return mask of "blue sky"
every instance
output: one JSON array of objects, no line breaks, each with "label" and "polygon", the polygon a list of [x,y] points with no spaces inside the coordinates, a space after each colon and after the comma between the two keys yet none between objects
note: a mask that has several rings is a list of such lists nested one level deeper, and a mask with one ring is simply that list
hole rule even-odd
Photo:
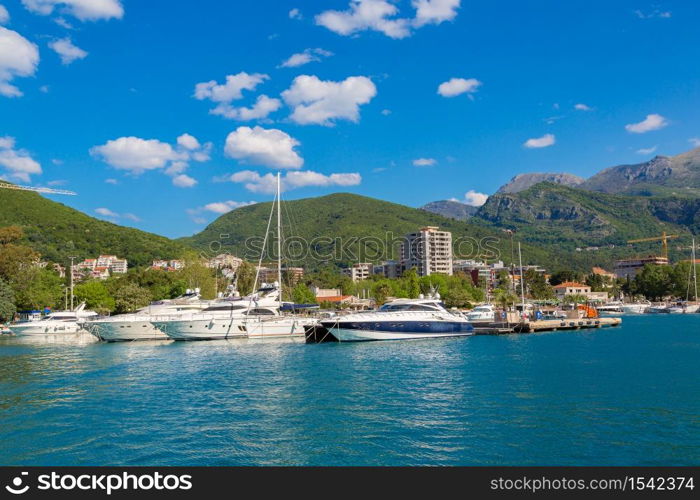
[{"label": "blue sky", "polygon": [[597,1],[528,1],[480,2],[463,0],[257,1],[0,0],[0,107],[0,176],[14,182],[72,189],[79,197],[51,197],[94,216],[173,237],[196,233],[225,210],[249,202],[271,200],[269,175],[281,170],[286,177],[285,200],[338,192],[353,192],[413,206],[448,197],[478,203],[519,172],[569,172],[586,177],[605,167],[648,160],[655,154],[678,154],[700,143],[700,6],[697,2]]}]

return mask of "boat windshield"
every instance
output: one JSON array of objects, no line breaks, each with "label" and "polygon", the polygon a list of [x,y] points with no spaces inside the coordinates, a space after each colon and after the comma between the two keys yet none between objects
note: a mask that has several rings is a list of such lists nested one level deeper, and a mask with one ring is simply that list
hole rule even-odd
[{"label": "boat windshield", "polygon": [[386,304],[380,307],[379,311],[438,311],[442,309],[436,304],[407,304],[403,303],[401,304]]}]

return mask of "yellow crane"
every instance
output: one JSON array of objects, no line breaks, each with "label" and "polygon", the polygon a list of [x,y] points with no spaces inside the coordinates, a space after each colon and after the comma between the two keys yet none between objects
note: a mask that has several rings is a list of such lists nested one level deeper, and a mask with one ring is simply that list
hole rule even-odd
[{"label": "yellow crane", "polygon": [[663,231],[661,236],[656,237],[644,238],[640,239],[628,240],[628,244],[644,242],[657,241],[662,241],[662,250],[664,258],[668,259],[668,239],[674,239],[679,238],[679,235],[667,235],[665,231]]},{"label": "yellow crane", "polygon": [[51,194],[72,195],[76,195],[76,193],[72,191],[56,189],[41,187],[37,187],[25,186],[13,184],[0,180],[0,189],[7,189],[27,191],[31,191],[41,193]]}]

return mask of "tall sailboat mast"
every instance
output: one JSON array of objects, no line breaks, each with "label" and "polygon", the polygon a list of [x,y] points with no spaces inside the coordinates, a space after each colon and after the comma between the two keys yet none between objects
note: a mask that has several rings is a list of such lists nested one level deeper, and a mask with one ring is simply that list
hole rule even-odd
[{"label": "tall sailboat mast", "polygon": [[693,237],[692,244],[692,254],[691,263],[693,272],[694,282],[695,301],[698,302],[698,292],[697,277],[696,254],[695,240]]},{"label": "tall sailboat mast", "polygon": [[522,308],[521,317],[524,317],[525,313],[525,303],[524,280],[524,276],[522,262],[521,246],[519,241],[518,246],[519,259],[520,273],[520,278],[521,298]]},{"label": "tall sailboat mast", "polygon": [[282,296],[283,287],[282,284],[282,257],[281,253],[282,245],[281,218],[281,190],[280,188],[281,182],[280,172],[277,173],[277,242],[278,264],[279,301],[280,309],[283,303]]}]

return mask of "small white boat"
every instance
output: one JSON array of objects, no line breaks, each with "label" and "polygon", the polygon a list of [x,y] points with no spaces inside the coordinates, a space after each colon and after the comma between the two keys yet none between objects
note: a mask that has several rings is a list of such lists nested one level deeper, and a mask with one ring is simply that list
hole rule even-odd
[{"label": "small white boat", "polygon": [[439,295],[435,298],[423,299],[398,299],[383,305],[378,311],[362,312],[321,320],[320,324],[340,341],[367,341],[419,339],[470,336],[474,334],[474,328],[464,316],[451,313],[445,309],[440,300]]},{"label": "small white boat", "polygon": [[622,313],[623,311],[622,307],[623,305],[620,301],[612,301],[596,307],[597,311],[602,315],[614,315]]},{"label": "small white boat", "polygon": [[659,304],[655,305],[652,305],[647,308],[645,312],[648,314],[667,314],[671,311],[669,311],[669,306],[666,304]]},{"label": "small white boat", "polygon": [[494,306],[490,304],[484,304],[476,307],[467,313],[466,312],[466,317],[468,321],[473,323],[478,322],[485,323],[483,322],[490,323],[495,322],[495,315],[496,315]]},{"label": "small white boat", "polygon": [[641,302],[631,303],[622,304],[621,309],[623,314],[644,314],[652,304],[646,300],[645,302]]},{"label": "small white boat", "polygon": [[682,302],[676,303],[678,304],[670,305],[667,309],[668,314],[690,314],[697,313],[700,308],[700,305],[696,303]]},{"label": "small white boat", "polygon": [[79,333],[88,333],[82,328],[79,323],[88,318],[97,316],[97,313],[85,310],[85,303],[81,303],[75,311],[56,311],[51,313],[41,320],[16,323],[9,326],[10,331],[15,335],[20,336],[52,336],[69,335]]}]

